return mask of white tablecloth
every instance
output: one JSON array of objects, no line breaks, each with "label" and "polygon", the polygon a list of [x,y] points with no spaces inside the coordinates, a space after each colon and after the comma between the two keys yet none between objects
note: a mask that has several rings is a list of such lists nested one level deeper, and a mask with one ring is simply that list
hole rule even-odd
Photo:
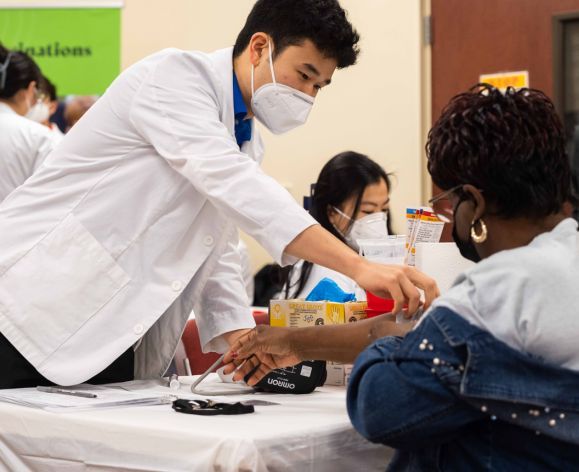
[{"label": "white tablecloth", "polygon": [[18,471],[57,471],[61,472],[94,471],[266,471],[290,470],[301,471],[361,471],[384,470],[393,451],[385,447],[369,443],[352,429],[345,408],[345,388],[324,387],[309,395],[269,395],[263,394],[229,397],[228,402],[243,399],[265,399],[281,403],[273,406],[256,406],[253,414],[233,416],[201,416],[176,413],[168,405],[102,410],[60,414],[8,404],[0,403],[0,465],[3,470]]}]

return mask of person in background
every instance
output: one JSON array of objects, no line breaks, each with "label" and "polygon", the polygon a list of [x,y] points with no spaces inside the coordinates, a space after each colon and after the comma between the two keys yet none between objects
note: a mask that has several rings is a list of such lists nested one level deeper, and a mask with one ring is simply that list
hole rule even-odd
[{"label": "person in background", "polygon": [[[310,213],[322,227],[353,249],[358,251],[357,238],[375,238],[391,234],[390,223],[388,217],[391,183],[388,175],[381,166],[365,155],[351,151],[346,151],[333,157],[324,165],[315,184],[311,202]],[[355,281],[336,271],[305,261],[300,261],[294,265],[282,270],[282,278],[284,286],[280,295],[285,298],[305,298],[321,279],[326,277],[332,279],[347,293],[356,293],[357,287]]]},{"label": "person in background", "polygon": [[47,128],[31,120],[37,112],[37,107],[39,96],[38,86],[42,80],[42,75],[37,65],[26,53],[8,50],[0,44],[0,202],[4,200],[14,189],[24,183],[40,165],[55,146],[55,142],[50,132]]},{"label": "person in background", "polygon": [[66,104],[64,111],[64,117],[66,125],[66,131],[67,133],[94,104],[96,102],[96,98],[93,96],[77,96],[70,99]]},{"label": "person in background", "polygon": [[[569,216],[569,203],[578,204],[570,166],[565,150],[565,132],[552,102],[540,91],[528,89],[500,91],[487,84],[453,98],[430,132],[426,148],[430,175],[442,192],[430,201],[439,218],[453,225],[453,238],[463,256],[477,263],[458,278],[453,287],[434,302],[413,331],[403,338],[383,337],[368,347],[357,357],[348,386],[347,407],[354,428],[369,440],[397,448],[390,470],[528,470],[577,470],[577,452],[579,445],[579,369],[577,291],[579,284],[579,239],[577,222]],[[224,370],[229,373],[246,359],[234,378],[239,378],[259,364],[258,374],[248,381],[251,386],[272,367],[287,365],[303,359],[354,358],[361,341],[361,322],[349,325],[294,329],[260,327],[235,343],[224,361],[235,361]]]},{"label": "person in background", "polygon": [[58,142],[64,137],[64,135],[57,125],[51,121],[53,116],[57,110],[59,103],[55,85],[44,75],[40,83],[40,88],[42,95],[42,97],[36,105],[37,109],[37,115],[31,118],[36,121],[49,128],[53,135],[54,139]]}]

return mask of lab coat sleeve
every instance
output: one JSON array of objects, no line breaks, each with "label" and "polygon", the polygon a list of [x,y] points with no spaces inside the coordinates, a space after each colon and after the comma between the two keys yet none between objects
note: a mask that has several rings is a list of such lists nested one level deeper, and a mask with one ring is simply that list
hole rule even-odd
[{"label": "lab coat sleeve", "polygon": [[221,119],[220,103],[226,103],[219,78],[207,58],[182,52],[174,52],[159,62],[135,94],[130,111],[131,121],[137,131],[176,171],[180,173],[223,214],[232,220],[244,231],[259,241],[274,259],[283,265],[294,262],[293,258],[284,256],[285,247],[298,235],[316,222],[306,211],[302,209],[288,192],[261,170],[257,162],[240,150],[233,136]]},{"label": "lab coat sleeve", "polygon": [[223,251],[218,258],[205,285],[200,298],[196,303],[195,314],[199,330],[201,345],[204,352],[225,352],[229,344],[221,337],[224,333],[245,328],[253,328],[255,324],[252,314],[243,279],[241,265],[241,256],[239,252],[237,230],[233,229],[225,238]]}]

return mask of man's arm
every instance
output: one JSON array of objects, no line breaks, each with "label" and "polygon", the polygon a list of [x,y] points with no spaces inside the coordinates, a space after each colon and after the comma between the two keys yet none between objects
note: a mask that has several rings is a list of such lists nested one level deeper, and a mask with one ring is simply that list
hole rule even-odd
[{"label": "man's arm", "polygon": [[221,254],[211,256],[211,272],[198,299],[194,300],[195,304],[195,313],[201,344],[203,351],[225,352],[236,339],[246,333],[255,326],[241,271],[241,259],[238,249],[238,237],[237,230],[230,225],[228,234],[222,235],[223,240],[218,243],[223,246],[216,248]]},{"label": "man's arm", "polygon": [[376,294],[394,298],[394,312],[400,311],[407,300],[410,313],[418,308],[420,296],[416,287],[425,290],[425,303],[427,307],[439,292],[434,281],[412,268],[401,266],[385,266],[368,262],[324,229],[273,179],[265,174],[249,156],[240,151],[231,133],[221,121],[218,96],[210,72],[203,59],[181,52],[170,54],[158,64],[136,94],[131,105],[131,121],[137,130],[174,169],[190,181],[197,191],[209,200],[222,214],[231,219],[242,229],[256,239],[282,265],[304,259],[336,270],[352,278],[363,288]]},{"label": "man's arm", "polygon": [[285,249],[285,253],[324,266],[342,273],[356,281],[360,286],[376,295],[386,298],[392,298],[395,302],[393,312],[397,313],[402,310],[404,303],[408,303],[408,313],[412,314],[417,311],[420,301],[420,294],[416,287],[424,289],[425,299],[425,310],[440,293],[434,280],[412,267],[404,265],[386,265],[372,263],[360,256],[319,225],[315,225],[306,229],[295,238]]}]

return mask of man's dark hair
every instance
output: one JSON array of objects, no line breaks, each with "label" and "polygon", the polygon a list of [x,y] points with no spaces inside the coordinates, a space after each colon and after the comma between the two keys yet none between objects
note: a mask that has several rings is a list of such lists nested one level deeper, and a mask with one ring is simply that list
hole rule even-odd
[{"label": "man's dark hair", "polygon": [[338,68],[344,68],[355,64],[359,51],[357,44],[359,40],[359,36],[347,18],[346,12],[342,8],[337,0],[258,0],[251,11],[243,28],[237,38],[234,48],[233,57],[238,57],[247,47],[253,34],[263,32],[272,37],[274,45],[274,55],[281,53],[285,48],[291,45],[299,45],[309,39],[323,55],[336,60]]},{"label": "man's dark hair", "polygon": [[487,84],[479,84],[466,93],[455,96],[443,111],[441,116],[429,132],[426,150],[428,161],[428,170],[435,184],[444,190],[463,184],[471,184],[481,190],[496,214],[505,218],[516,217],[539,218],[558,213],[566,202],[576,203],[571,167],[565,149],[565,136],[564,129],[553,104],[545,94],[537,90],[524,88],[519,90],[508,88],[504,93]]}]

